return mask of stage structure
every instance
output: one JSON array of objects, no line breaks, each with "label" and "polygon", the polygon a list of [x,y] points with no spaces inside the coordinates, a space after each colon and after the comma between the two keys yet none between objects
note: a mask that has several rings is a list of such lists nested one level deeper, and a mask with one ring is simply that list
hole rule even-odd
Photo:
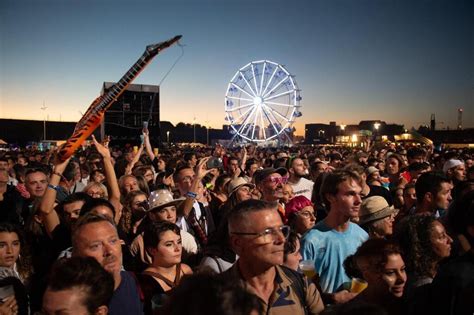
[{"label": "stage structure", "polygon": [[232,78],[228,86],[225,97],[225,103],[226,121],[230,124],[233,142],[250,142],[265,145],[279,145],[292,143],[292,135],[294,131],[293,124],[296,118],[302,116],[300,103],[302,99],[300,91],[294,78],[284,66],[268,60],[252,61],[239,69]]},{"label": "stage structure", "polygon": [[[105,136],[110,136],[112,141],[116,144],[135,143],[139,142],[143,127],[143,122],[148,122],[148,127],[150,134],[150,139],[157,142],[156,145],[161,145],[160,112],[160,99],[159,97],[160,87],[155,85],[150,85],[130,84],[119,98],[111,106],[104,115],[104,119],[101,125],[101,139]],[[104,82],[101,95],[107,94],[116,84],[112,82]]]}]

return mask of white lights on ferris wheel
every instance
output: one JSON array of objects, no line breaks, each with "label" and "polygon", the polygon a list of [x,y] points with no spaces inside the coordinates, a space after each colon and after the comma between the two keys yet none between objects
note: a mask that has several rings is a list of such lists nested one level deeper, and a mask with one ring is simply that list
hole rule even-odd
[{"label": "white lights on ferris wheel", "polygon": [[225,97],[225,105],[226,119],[230,124],[232,134],[237,135],[248,141],[257,142],[263,142],[287,135],[293,131],[292,125],[297,117],[301,117],[300,104],[301,99],[300,91],[293,76],[287,70],[284,66],[268,60],[262,60],[249,63],[237,71],[229,83]]}]

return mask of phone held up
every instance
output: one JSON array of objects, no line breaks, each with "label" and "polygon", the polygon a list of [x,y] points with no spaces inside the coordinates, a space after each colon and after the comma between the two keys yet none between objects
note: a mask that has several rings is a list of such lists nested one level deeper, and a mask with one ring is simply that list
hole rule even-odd
[{"label": "phone held up", "polygon": [[223,167],[223,163],[221,158],[215,157],[213,157],[209,159],[206,165],[207,167],[207,169],[217,168],[221,168]]}]

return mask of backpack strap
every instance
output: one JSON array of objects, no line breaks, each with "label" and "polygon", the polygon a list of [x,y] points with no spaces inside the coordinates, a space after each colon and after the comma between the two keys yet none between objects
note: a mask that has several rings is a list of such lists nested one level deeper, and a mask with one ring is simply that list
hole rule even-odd
[{"label": "backpack strap", "polygon": [[285,274],[291,281],[291,286],[295,291],[299,298],[300,302],[301,305],[304,310],[305,314],[309,314],[308,313],[306,302],[306,287],[307,283],[305,278],[301,274],[296,271],[285,266],[280,265],[279,267],[283,270]]}]

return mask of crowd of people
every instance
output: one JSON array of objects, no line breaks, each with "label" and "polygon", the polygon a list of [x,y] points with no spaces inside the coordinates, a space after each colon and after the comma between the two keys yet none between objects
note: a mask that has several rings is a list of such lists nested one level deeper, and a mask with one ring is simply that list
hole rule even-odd
[{"label": "crowd of people", "polygon": [[152,148],[147,130],[143,130],[143,144],[136,146],[117,147],[107,141],[99,142],[92,136],[91,146],[85,146],[65,161],[57,160],[54,149],[45,152],[29,149],[0,152],[0,314],[281,314],[471,314],[474,310],[474,186],[473,151],[468,149],[435,150],[432,146],[379,143],[364,147],[302,146],[270,148],[247,145],[233,148],[176,146],[158,150]]}]

